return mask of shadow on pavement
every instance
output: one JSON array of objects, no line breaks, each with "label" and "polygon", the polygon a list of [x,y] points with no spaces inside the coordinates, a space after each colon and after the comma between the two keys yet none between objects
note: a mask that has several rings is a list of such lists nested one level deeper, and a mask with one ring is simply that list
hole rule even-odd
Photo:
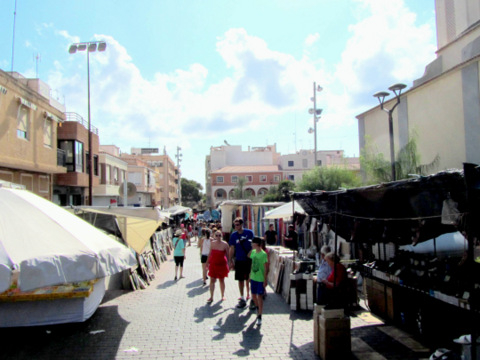
[{"label": "shadow on pavement", "polygon": [[243,330],[242,333],[243,338],[240,344],[243,347],[232,354],[239,356],[249,356],[251,350],[255,350],[259,349],[261,344],[263,335],[260,331],[260,327],[255,325],[255,322],[252,322],[247,329]]},{"label": "shadow on pavement", "polygon": [[217,303],[206,303],[204,306],[196,308],[194,314],[195,321],[196,323],[200,323],[209,318],[213,318],[229,310],[230,309],[226,309],[221,306],[222,302],[218,301]]},{"label": "shadow on pavement", "polygon": [[0,328],[0,336],[3,344],[0,357],[4,359],[27,360],[33,359],[37,360],[66,359],[86,359],[107,360],[116,359],[119,345],[128,323],[119,315],[117,306],[100,306],[91,318],[85,322],[21,328]]},{"label": "shadow on pavement", "polygon": [[[187,292],[188,297],[193,297],[207,293],[209,291],[209,287],[208,286],[205,286],[201,287],[197,287],[193,288]],[[204,283],[201,280],[200,279],[200,284]],[[219,288],[217,291],[219,292]],[[220,296],[219,294],[218,296]]]},{"label": "shadow on pavement", "polygon": [[157,286],[157,289],[165,289],[171,286],[176,284],[177,281],[173,280],[169,280],[165,282],[164,283]]},{"label": "shadow on pavement", "polygon": [[244,314],[240,313],[237,311],[234,313],[232,313],[225,318],[224,322],[222,317],[217,321],[216,326],[218,326],[218,334],[213,337],[212,340],[222,340],[225,336],[225,334],[230,333],[239,333],[243,331],[246,325],[247,321],[253,317],[255,319],[256,317],[253,312],[248,311]]}]

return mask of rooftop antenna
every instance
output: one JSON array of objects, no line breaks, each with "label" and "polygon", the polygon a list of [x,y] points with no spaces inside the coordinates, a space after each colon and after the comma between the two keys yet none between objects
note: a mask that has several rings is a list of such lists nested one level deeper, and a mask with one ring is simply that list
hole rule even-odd
[{"label": "rooftop antenna", "polygon": [[11,68],[11,72],[13,72],[14,68],[14,53],[15,35],[15,31],[16,17],[16,13],[17,1],[15,0],[14,16],[13,25],[13,31],[12,48],[12,55]]}]

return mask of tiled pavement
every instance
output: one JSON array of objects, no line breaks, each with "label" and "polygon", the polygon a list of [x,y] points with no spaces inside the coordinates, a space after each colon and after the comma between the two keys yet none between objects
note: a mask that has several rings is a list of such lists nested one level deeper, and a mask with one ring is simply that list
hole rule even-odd
[{"label": "tiled pavement", "polygon": [[[90,320],[83,323],[28,328],[0,329],[0,359],[224,359],[250,358],[273,359],[319,359],[314,353],[312,311],[290,311],[289,307],[279,294],[274,294],[270,288],[265,304],[262,327],[255,326],[255,313],[247,309],[237,310],[238,287],[232,272],[226,282],[226,301],[220,301],[220,292],[217,284],[214,302],[208,305],[205,300],[209,297],[208,286],[202,286],[200,256],[194,243],[188,249],[183,279],[174,282],[174,265],[171,259],[164,263],[156,274],[156,278],[146,290],[132,292],[124,291],[108,291],[102,304]],[[418,359],[427,358],[431,352],[406,334],[395,328],[384,325],[366,312],[352,318],[352,359]]]}]

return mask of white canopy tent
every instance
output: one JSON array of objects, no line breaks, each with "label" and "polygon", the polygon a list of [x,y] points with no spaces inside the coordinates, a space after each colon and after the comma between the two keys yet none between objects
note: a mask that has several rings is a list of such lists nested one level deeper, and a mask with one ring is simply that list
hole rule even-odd
[{"label": "white canopy tent", "polygon": [[28,291],[36,288],[102,278],[122,271],[136,265],[137,261],[132,251],[81,219],[51,202],[25,190],[0,188],[0,293],[6,291],[12,284],[12,280],[16,280],[21,291]]},{"label": "white canopy tent", "polygon": [[278,207],[266,212],[264,217],[263,218],[264,220],[275,219],[287,219],[292,217],[295,212],[301,214],[305,214],[305,212],[301,206],[300,205],[300,204],[295,201],[294,201],[292,205],[292,202],[286,203]]}]

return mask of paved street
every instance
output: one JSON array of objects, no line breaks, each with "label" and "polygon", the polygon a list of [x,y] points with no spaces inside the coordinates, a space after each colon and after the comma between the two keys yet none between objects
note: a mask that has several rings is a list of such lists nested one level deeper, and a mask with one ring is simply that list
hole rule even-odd
[{"label": "paved street", "polygon": [[[1,359],[232,359],[245,358],[278,359],[320,359],[314,355],[312,311],[290,311],[289,307],[279,294],[274,294],[269,288],[261,328],[255,325],[255,313],[247,309],[237,310],[238,287],[231,273],[226,283],[226,301],[220,301],[220,292],[218,287],[213,304],[207,304],[208,286],[202,286],[199,252],[194,243],[187,250],[184,279],[174,282],[174,264],[171,258],[161,266],[154,281],[146,290],[132,292],[126,291],[109,291],[96,313],[85,323],[28,328],[0,329],[0,338],[3,344],[0,354]],[[352,319],[352,325],[359,328],[352,330],[353,359],[413,359],[428,358],[430,352],[398,329],[383,326],[377,319],[366,313]]]}]

